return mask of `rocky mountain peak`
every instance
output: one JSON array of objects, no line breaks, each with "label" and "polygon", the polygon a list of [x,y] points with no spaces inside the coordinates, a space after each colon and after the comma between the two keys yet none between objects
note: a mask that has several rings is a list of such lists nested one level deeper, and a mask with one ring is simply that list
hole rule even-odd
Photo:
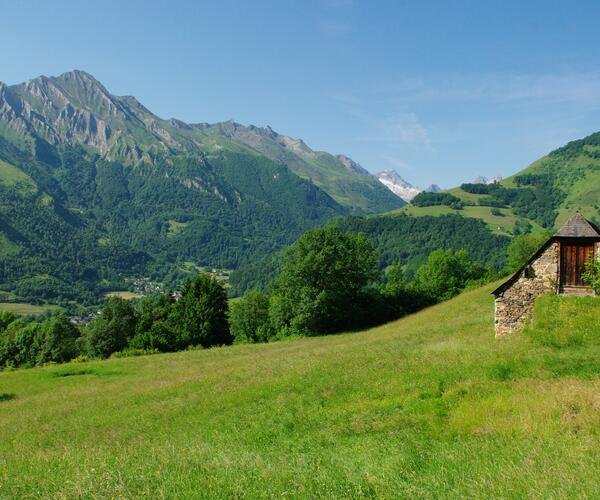
[{"label": "rocky mountain peak", "polygon": [[500,182],[502,180],[502,176],[498,175],[497,175],[490,178],[487,178],[483,176],[479,176],[475,178],[472,182],[474,184],[492,184],[496,182]]},{"label": "rocky mountain peak", "polygon": [[377,179],[395,194],[399,197],[408,202],[412,200],[421,190],[421,189],[411,184],[405,180],[394,170],[385,170],[376,174]]},{"label": "rocky mountain peak", "polygon": [[425,190],[424,188],[424,192],[429,192],[434,193],[442,191],[442,189],[439,185],[435,184],[430,184]]}]

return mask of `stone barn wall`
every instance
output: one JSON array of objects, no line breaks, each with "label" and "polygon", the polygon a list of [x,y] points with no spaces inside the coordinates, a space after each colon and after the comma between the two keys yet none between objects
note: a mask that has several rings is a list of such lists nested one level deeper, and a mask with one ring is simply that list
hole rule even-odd
[{"label": "stone barn wall", "polygon": [[543,253],[521,272],[516,281],[505,290],[495,297],[495,333],[497,337],[521,330],[524,323],[531,315],[535,299],[540,295],[558,292],[559,274],[560,247],[558,242],[553,242]]}]

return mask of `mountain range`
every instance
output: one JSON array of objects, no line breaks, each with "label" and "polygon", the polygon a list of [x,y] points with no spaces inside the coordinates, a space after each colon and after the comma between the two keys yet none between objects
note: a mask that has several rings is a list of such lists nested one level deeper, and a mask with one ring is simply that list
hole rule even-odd
[{"label": "mountain range", "polygon": [[84,71],[72,71],[56,77],[42,76],[17,85],[0,84],[0,287],[6,299],[76,301],[92,301],[103,291],[124,286],[129,280],[142,276],[173,284],[193,268],[203,266],[232,269],[287,245],[306,230],[338,216],[382,212],[401,207],[405,203],[349,157],[311,150],[303,141],[279,134],[268,127],[244,126],[234,122],[189,124],[178,120],[159,118],[131,96],[113,96],[100,82]]}]

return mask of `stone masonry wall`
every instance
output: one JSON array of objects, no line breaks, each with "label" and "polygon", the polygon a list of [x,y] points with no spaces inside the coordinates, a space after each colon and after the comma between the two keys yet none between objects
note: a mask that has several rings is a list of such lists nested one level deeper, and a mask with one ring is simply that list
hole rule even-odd
[{"label": "stone masonry wall", "polygon": [[517,280],[508,288],[496,297],[495,304],[495,333],[497,337],[512,333],[521,330],[524,323],[531,315],[535,299],[539,296],[548,293],[556,293],[559,280],[559,268],[560,250],[559,243],[554,242],[533,262],[521,272]]}]

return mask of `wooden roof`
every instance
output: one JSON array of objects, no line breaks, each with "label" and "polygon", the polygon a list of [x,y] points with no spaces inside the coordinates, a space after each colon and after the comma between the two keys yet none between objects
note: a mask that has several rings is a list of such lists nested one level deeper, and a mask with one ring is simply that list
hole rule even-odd
[{"label": "wooden roof", "polygon": [[517,280],[524,269],[528,266],[544,252],[552,242],[562,240],[566,238],[592,238],[596,240],[600,240],[600,229],[592,223],[587,220],[577,211],[567,222],[532,255],[524,265],[509,278],[491,293],[496,296],[506,290]]},{"label": "wooden roof", "polygon": [[583,238],[591,237],[595,238],[600,237],[600,232],[595,225],[588,221],[577,211],[573,216],[571,216],[565,224],[553,235],[560,238],[564,237]]}]

